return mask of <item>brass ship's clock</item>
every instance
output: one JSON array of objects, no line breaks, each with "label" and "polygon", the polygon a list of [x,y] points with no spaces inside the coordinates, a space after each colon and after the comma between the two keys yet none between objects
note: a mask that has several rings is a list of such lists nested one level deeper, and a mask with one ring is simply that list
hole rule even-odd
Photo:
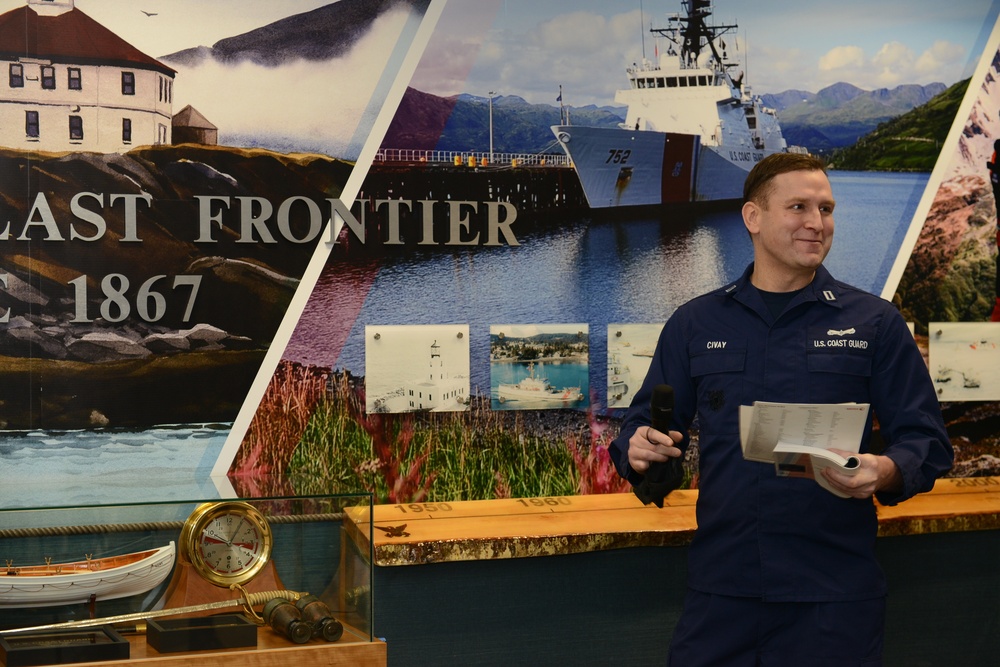
[{"label": "brass ship's clock", "polygon": [[234,584],[244,585],[251,581],[269,562],[273,545],[272,532],[264,515],[256,508],[248,503],[240,501],[222,501],[203,504],[197,507],[183,525],[180,540],[181,555],[188,561],[200,577],[217,586],[228,587]]}]

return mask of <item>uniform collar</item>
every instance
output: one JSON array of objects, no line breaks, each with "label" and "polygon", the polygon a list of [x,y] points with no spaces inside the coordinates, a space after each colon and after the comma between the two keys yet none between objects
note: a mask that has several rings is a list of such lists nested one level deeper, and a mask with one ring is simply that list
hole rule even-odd
[{"label": "uniform collar", "polygon": [[[789,303],[788,307],[792,307],[807,301],[815,301],[839,309],[841,308],[842,285],[836,281],[824,266],[820,265],[817,269],[813,281],[808,285]],[[754,264],[750,263],[743,273],[737,280],[722,288],[723,292],[743,304],[753,309],[769,320],[763,301],[758,291],[752,284],[750,278],[753,271]]]}]

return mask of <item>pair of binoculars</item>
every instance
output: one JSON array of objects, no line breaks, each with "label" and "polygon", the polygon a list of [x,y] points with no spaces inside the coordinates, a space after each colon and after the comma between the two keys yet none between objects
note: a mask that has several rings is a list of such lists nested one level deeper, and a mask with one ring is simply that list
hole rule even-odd
[{"label": "pair of binoculars", "polygon": [[265,605],[262,614],[264,621],[277,632],[294,643],[303,644],[314,638],[321,638],[328,642],[334,642],[340,639],[344,632],[343,625],[336,619],[328,606],[312,594],[303,596],[294,604],[287,599],[279,598],[270,599]]}]

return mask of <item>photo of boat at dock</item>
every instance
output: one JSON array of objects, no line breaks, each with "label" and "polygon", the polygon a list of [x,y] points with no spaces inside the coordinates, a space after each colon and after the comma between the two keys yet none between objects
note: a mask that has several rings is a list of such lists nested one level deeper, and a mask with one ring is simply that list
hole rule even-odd
[{"label": "photo of boat at dock", "polygon": [[533,409],[584,408],[589,405],[589,357],[588,326],[581,324],[563,325],[491,325],[490,344],[491,406],[494,410],[520,410]]},{"label": "photo of boat at dock", "polygon": [[664,322],[643,324],[637,323],[610,323],[607,327],[607,354],[608,364],[607,387],[607,407],[612,408],[625,408],[629,407],[635,394],[642,384],[645,378],[652,360],[653,352]]}]

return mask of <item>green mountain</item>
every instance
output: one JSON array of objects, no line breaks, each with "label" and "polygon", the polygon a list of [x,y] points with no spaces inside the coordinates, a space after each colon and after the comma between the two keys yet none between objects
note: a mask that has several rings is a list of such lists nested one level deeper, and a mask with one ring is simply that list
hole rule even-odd
[{"label": "green mountain", "polygon": [[967,79],[953,85],[934,97],[926,103],[896,117],[879,124],[875,130],[861,137],[854,145],[833,151],[828,158],[831,168],[842,170],[931,172],[945,140],[950,130],[969,83]]}]

